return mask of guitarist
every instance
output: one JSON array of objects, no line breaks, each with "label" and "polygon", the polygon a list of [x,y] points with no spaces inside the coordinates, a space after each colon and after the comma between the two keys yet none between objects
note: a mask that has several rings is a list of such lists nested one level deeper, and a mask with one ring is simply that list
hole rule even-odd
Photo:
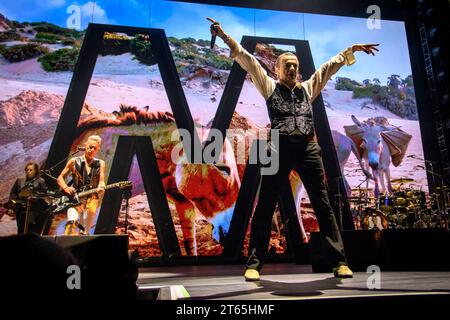
[{"label": "guitarist", "polygon": [[[101,147],[101,138],[96,135],[90,135],[85,144],[85,150],[84,155],[77,157],[71,158],[66,165],[57,179],[57,183],[64,193],[73,198],[78,192],[96,188],[105,188],[105,161],[95,158]],[[99,202],[99,198],[103,195],[104,189],[89,197],[80,199],[80,204],[75,207],[69,208],[67,212],[67,221],[65,231],[65,235],[76,235],[76,229],[78,226],[79,234],[89,234],[93,223]],[[72,182],[70,186],[64,181],[70,173],[72,177]],[[80,221],[77,220],[80,215]]]}]

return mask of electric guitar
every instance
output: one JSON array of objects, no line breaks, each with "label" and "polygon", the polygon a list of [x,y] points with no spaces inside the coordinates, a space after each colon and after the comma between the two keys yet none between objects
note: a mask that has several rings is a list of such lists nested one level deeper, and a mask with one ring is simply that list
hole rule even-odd
[{"label": "electric guitar", "polygon": [[124,189],[132,186],[132,181],[122,181],[104,186],[106,187],[100,188],[102,187],[91,189],[77,193],[73,196],[64,195],[58,198],[54,198],[51,205],[55,209],[52,209],[52,213],[58,213],[67,209],[78,205],[81,203],[80,200],[82,198],[87,197],[98,192],[103,189],[106,190],[114,188],[119,188]]}]

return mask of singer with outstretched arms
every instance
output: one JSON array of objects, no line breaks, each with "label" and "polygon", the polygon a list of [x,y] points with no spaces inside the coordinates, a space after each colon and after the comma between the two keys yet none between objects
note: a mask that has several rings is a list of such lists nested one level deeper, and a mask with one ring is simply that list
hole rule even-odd
[{"label": "singer with outstretched arms", "polygon": [[328,259],[335,276],[341,278],[353,277],[352,271],[348,268],[342,240],[335,216],[328,197],[322,161],[321,148],[315,141],[312,103],[324,87],[329,79],[345,64],[350,65],[355,63],[354,52],[361,51],[374,55],[374,51],[378,51],[377,44],[356,44],[339,53],[323,64],[307,81],[298,82],[300,66],[297,56],[293,53],[287,52],[280,55],[276,62],[276,72],[278,80],[271,78],[253,55],[248,52],[225,32],[219,23],[210,18],[206,18],[211,22],[211,35],[220,37],[231,50],[231,56],[243,69],[249,73],[256,88],[266,101],[272,129],[279,129],[279,146],[271,146],[271,152],[278,153],[279,161],[279,169],[276,174],[262,176],[259,199],[252,219],[250,241],[246,268],[244,277],[248,281],[259,280],[259,273],[263,265],[269,244],[271,223],[277,200],[280,194],[282,181],[286,179],[291,170],[295,169],[299,174],[308,194],[319,224],[322,239],[328,254]]},{"label": "singer with outstretched arms", "polygon": [[[104,192],[105,184],[105,161],[95,158],[101,147],[101,139],[98,135],[93,135],[88,137],[84,147],[78,149],[85,150],[82,156],[71,158],[66,165],[57,179],[57,183],[63,192],[70,197],[75,197],[78,192],[97,188],[101,188],[98,192],[87,198],[80,199],[80,204],[67,210],[67,221],[65,231],[65,235],[85,234],[89,235],[93,223],[100,198]],[[66,182],[65,178],[71,174],[72,180],[70,187]]]}]

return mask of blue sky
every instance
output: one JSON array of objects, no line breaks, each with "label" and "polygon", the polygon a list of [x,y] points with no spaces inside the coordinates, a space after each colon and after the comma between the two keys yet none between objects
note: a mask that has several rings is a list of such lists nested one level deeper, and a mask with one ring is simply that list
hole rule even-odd
[{"label": "blue sky", "polygon": [[[209,39],[209,23],[205,20],[205,16],[210,16],[221,22],[225,30],[238,41],[245,35],[250,35],[309,40],[316,67],[338,52],[355,43],[380,43],[380,53],[374,57],[361,53],[357,53],[357,63],[350,67],[344,67],[339,72],[338,76],[346,76],[361,81],[367,78],[379,78],[383,84],[390,74],[398,74],[405,77],[411,73],[405,30],[402,22],[388,21],[383,20],[379,30],[368,30],[365,19],[261,10],[182,3],[159,0],[99,0],[95,1],[81,0],[76,1],[66,0],[3,0],[0,4],[0,12],[11,19],[22,21],[46,21],[65,26],[68,15],[66,11],[69,5],[75,4],[81,7],[82,29],[90,22],[116,24],[133,26],[162,28],[170,36]],[[224,46],[220,39],[217,45]]]}]

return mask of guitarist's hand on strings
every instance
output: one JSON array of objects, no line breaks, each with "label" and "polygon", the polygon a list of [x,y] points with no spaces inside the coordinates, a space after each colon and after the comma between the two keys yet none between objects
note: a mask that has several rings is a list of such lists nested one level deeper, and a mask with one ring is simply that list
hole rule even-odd
[{"label": "guitarist's hand on strings", "polygon": [[99,183],[98,188],[100,188],[97,192],[98,196],[100,196],[100,197],[104,194],[105,190],[105,185],[101,184],[100,184]]},{"label": "guitarist's hand on strings", "polygon": [[73,197],[76,193],[76,192],[75,188],[67,186],[63,189],[64,192],[71,197]]}]

